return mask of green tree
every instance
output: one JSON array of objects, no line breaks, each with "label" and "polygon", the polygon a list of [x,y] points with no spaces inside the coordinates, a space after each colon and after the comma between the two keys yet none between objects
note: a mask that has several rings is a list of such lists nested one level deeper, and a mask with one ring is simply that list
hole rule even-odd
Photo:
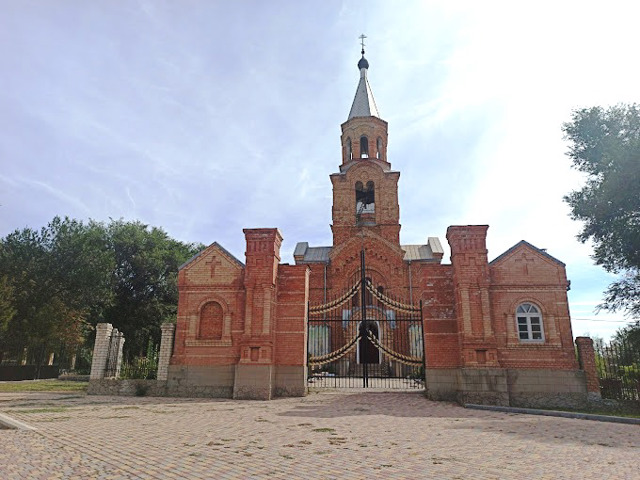
[{"label": "green tree", "polygon": [[[175,319],[177,307],[177,268],[201,249],[203,245],[187,244],[171,239],[162,229],[149,227],[139,222],[111,221],[108,225],[92,221],[85,223],[70,219],[57,217],[39,231],[29,228],[15,231],[0,241],[0,280],[6,277],[7,287],[0,281],[0,350],[19,352],[26,347],[30,362],[40,363],[49,352],[63,350],[72,351],[82,343],[91,348],[93,341],[92,331],[97,322],[108,321],[125,334],[125,351],[134,355],[144,354],[150,340],[155,346],[159,343],[161,322]],[[2,321],[5,302],[7,320]],[[1,333],[4,325],[8,334]]]},{"label": "green tree", "polygon": [[125,350],[130,355],[144,355],[150,339],[154,345],[159,344],[161,333],[160,326],[163,322],[174,320],[176,316],[178,295],[177,286],[177,275],[179,266],[203,248],[201,244],[186,244],[170,238],[164,230],[146,225],[140,222],[126,222],[119,220],[110,222],[108,229],[109,243],[115,257],[116,266],[113,272],[113,282],[114,302],[104,311],[104,319],[124,333],[125,339]]},{"label": "green tree", "polygon": [[50,351],[72,350],[84,340],[87,322],[99,314],[100,308],[111,302],[110,278],[108,274],[113,265],[104,228],[93,222],[88,225],[66,218],[55,217],[47,226],[38,231],[28,228],[17,230],[2,239],[0,251],[0,275],[8,278],[13,291],[12,308],[16,311],[8,326],[9,335],[4,336],[0,349],[11,350],[26,348],[29,353],[29,361],[40,364]]},{"label": "green tree", "polygon": [[7,276],[0,277],[0,335],[5,331],[10,320],[12,319],[16,312],[13,306],[13,288],[9,281]]},{"label": "green tree", "polygon": [[585,184],[580,190],[574,191],[564,198],[570,206],[572,219],[583,221],[583,227],[578,237],[583,242],[592,241],[594,248],[593,259],[606,270],[619,275],[618,279],[607,288],[604,300],[599,308],[610,311],[624,310],[633,317],[640,317],[640,108],[635,105],[620,105],[608,108],[596,107],[581,109],[573,112],[571,121],[562,125],[565,138],[570,141],[569,152],[574,168],[588,175]]},{"label": "green tree", "polygon": [[[2,276],[0,279],[0,346],[7,342],[9,329],[8,328],[9,323],[15,315],[16,311],[14,307],[14,294],[12,285],[11,285],[7,276]],[[2,362],[3,354],[1,347],[0,348],[0,362]]]},{"label": "green tree", "polygon": [[615,343],[627,345],[629,347],[640,357],[640,321],[638,321],[617,330],[613,338],[613,342]]}]

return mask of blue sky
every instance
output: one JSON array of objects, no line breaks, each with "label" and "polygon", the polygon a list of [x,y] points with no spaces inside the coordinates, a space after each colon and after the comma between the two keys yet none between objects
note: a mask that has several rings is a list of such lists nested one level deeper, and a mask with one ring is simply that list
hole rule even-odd
[{"label": "blue sky", "polygon": [[0,37],[0,237],[18,228],[43,226],[56,215],[101,220],[124,218],[163,227],[171,236],[185,241],[221,244],[242,260],[244,256],[243,227],[279,227],[284,236],[283,262],[291,262],[296,241],[331,245],[331,184],[328,177],[340,164],[340,124],[346,120],[358,80],[359,34],[366,33],[370,81],[381,116],[389,122],[389,160],[400,172],[401,243],[424,243],[429,235],[443,238],[449,224],[489,224],[488,245],[491,260],[523,238],[566,263],[573,290],[569,291],[574,334],[610,335],[622,325],[623,315],[595,315],[593,309],[612,277],[591,264],[591,248],[574,239],[581,225],[570,220],[562,197],[584,180],[571,169],[560,127],[575,108],[637,101],[640,69],[636,61],[638,8],[627,2],[539,2],[527,6],[519,2],[195,1],[21,1],[2,1]]}]

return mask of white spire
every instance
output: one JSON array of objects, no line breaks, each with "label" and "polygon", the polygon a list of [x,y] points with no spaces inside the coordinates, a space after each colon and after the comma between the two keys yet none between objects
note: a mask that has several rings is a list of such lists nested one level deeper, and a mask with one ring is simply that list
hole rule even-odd
[{"label": "white spire", "polygon": [[365,117],[374,116],[380,118],[380,116],[367,77],[367,71],[369,67],[369,63],[364,56],[365,52],[364,47],[365,47],[364,40],[367,37],[363,34],[360,36],[362,49],[361,51],[362,57],[358,63],[358,67],[360,70],[360,79],[352,106],[347,120],[349,120],[355,117]]},{"label": "white spire", "polygon": [[380,118],[380,117],[367,76],[368,63],[363,56],[361,61],[359,62],[360,70],[360,78],[352,106],[347,120],[349,120],[355,117],[365,117],[372,116]]}]

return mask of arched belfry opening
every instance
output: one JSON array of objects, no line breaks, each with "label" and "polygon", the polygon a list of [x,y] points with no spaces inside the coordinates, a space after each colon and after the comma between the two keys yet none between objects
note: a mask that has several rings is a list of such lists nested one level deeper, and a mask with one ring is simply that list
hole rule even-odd
[{"label": "arched belfry opening", "polygon": [[345,144],[346,150],[346,159],[348,160],[352,160],[353,157],[352,142],[350,137],[347,137]]},{"label": "arched belfry opening", "polygon": [[381,159],[383,158],[382,153],[382,138],[380,137],[378,137],[376,143],[376,157],[377,159]]},{"label": "arched belfry opening", "polygon": [[365,186],[361,181],[355,182],[355,192],[356,214],[357,221],[366,220],[368,215],[372,221],[375,210],[375,185],[373,181],[368,181]]},{"label": "arched belfry opening", "polygon": [[369,158],[369,149],[368,138],[364,135],[360,137],[360,158]]}]

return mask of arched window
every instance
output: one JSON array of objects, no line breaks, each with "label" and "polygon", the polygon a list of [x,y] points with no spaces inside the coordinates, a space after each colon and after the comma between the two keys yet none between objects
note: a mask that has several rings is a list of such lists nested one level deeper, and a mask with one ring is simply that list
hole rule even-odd
[{"label": "arched window", "polygon": [[358,181],[355,185],[356,214],[359,215],[365,213],[375,213],[375,189],[374,182],[371,181],[367,182],[366,187],[363,186],[362,182]]},{"label": "arched window", "polygon": [[209,339],[218,340],[222,338],[223,330],[223,310],[220,304],[216,302],[207,302],[202,308],[200,314],[200,319],[198,331],[198,339]]},{"label": "arched window", "polygon": [[348,137],[346,141],[346,147],[347,159],[350,160],[353,158],[352,145],[352,143],[350,137]]},{"label": "arched window", "polygon": [[360,157],[363,158],[367,158],[369,157],[369,153],[368,138],[364,135],[360,137]]},{"label": "arched window", "polygon": [[382,141],[381,137],[378,137],[377,140],[376,145],[377,147],[376,156],[378,159],[382,159]]},{"label": "arched window", "polygon": [[530,303],[522,303],[517,307],[516,314],[516,321],[519,340],[523,342],[531,341],[538,342],[544,342],[544,337],[542,315],[538,307]]}]

